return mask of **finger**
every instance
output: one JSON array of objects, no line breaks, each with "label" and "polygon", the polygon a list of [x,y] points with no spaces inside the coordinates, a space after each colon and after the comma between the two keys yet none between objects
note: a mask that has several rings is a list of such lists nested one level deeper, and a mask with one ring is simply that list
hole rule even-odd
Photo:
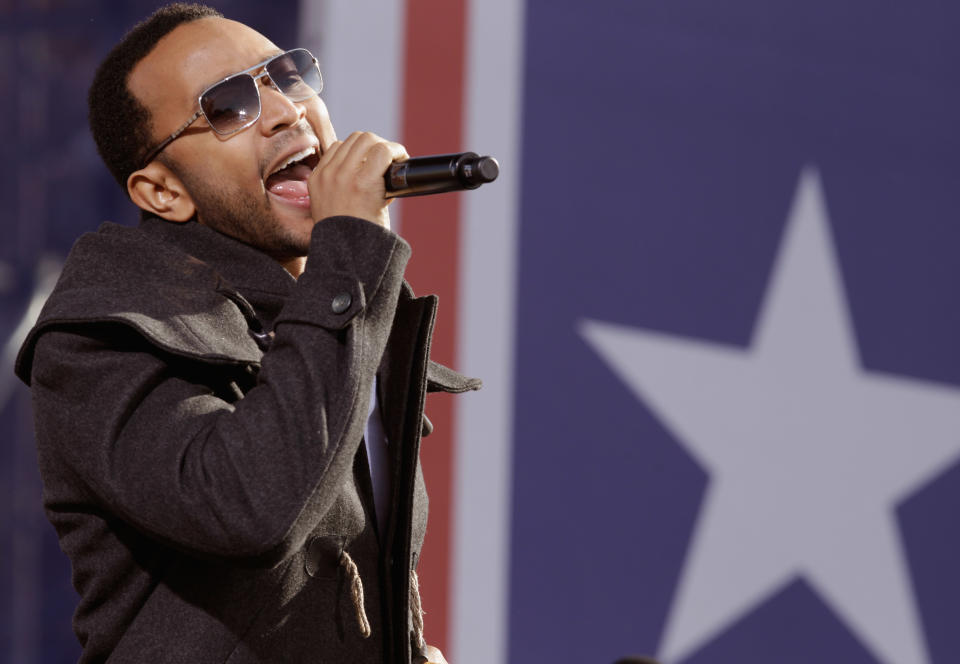
[{"label": "finger", "polygon": [[365,136],[368,132],[354,131],[344,141],[336,141],[335,147],[330,150],[329,158],[325,152],[322,160],[318,164],[318,168],[322,165],[329,168],[332,171],[341,170],[349,160],[351,153],[357,143],[371,140]]},{"label": "finger", "polygon": [[372,145],[366,151],[360,164],[360,171],[365,178],[369,177],[381,180],[389,168],[390,164],[396,161],[409,158],[406,149],[400,143],[382,140]]},{"label": "finger", "polygon": [[373,135],[368,132],[363,132],[357,131],[352,133],[344,140],[342,145],[335,156],[330,162],[330,166],[336,170],[340,170],[346,168],[353,162],[360,162],[355,151],[357,144],[371,144]]},{"label": "finger", "polygon": [[392,162],[409,159],[409,155],[405,147],[401,144],[396,142],[381,140],[370,148],[365,156],[368,163],[372,161],[378,166],[382,166],[381,172]]},{"label": "finger", "polygon": [[321,172],[341,162],[345,153],[344,144],[351,139],[348,137],[347,139],[334,141],[329,147],[325,149],[313,172]]},{"label": "finger", "polygon": [[331,124],[329,131],[320,133],[317,133],[318,139],[320,143],[322,152],[326,152],[333,143],[340,143],[335,132]]},{"label": "finger", "polygon": [[381,137],[371,132],[363,132],[350,146],[348,153],[345,155],[343,164],[345,168],[354,167],[352,168],[359,169],[365,165],[371,156],[371,150],[375,145],[385,141]]},{"label": "finger", "polygon": [[426,664],[448,664],[447,661],[442,653],[437,647],[427,645],[424,649],[423,654],[426,658]]},{"label": "finger", "polygon": [[342,147],[343,141],[335,140],[323,149],[321,156],[316,167],[318,169],[327,165],[335,158],[337,153]]},{"label": "finger", "polygon": [[306,109],[306,117],[307,123],[311,126],[320,143],[322,150],[326,151],[333,142],[337,141],[337,135],[329,116],[329,112],[325,104],[322,99],[317,96],[303,102]]}]

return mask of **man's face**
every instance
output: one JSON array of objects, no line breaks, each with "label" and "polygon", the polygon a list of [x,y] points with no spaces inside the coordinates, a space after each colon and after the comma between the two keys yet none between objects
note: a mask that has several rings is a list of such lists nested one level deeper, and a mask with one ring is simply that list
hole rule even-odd
[{"label": "man's face", "polygon": [[[313,226],[309,197],[296,195],[305,189],[269,176],[290,156],[316,145],[320,154],[336,139],[324,102],[317,96],[295,104],[261,78],[261,116],[255,124],[239,132],[224,137],[213,131],[202,117],[161,152],[161,158],[181,180],[196,205],[198,221],[253,246],[282,261],[306,255]],[[205,18],[181,25],[158,42],[154,50],[132,70],[128,83],[131,91],[151,113],[153,138],[157,144],[198,110],[197,98],[204,89],[223,78],[261,62],[282,51],[270,41],[244,24],[220,18]]]}]

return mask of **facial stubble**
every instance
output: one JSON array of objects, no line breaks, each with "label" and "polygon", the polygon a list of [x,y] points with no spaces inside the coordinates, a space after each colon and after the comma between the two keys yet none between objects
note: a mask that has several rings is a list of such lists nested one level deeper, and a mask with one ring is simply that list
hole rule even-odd
[{"label": "facial stubble", "polygon": [[276,210],[266,191],[259,195],[229,182],[217,182],[193,172],[172,160],[168,160],[167,164],[181,180],[196,205],[198,222],[256,248],[281,262],[308,255],[310,234],[303,235],[288,227],[278,218]]}]

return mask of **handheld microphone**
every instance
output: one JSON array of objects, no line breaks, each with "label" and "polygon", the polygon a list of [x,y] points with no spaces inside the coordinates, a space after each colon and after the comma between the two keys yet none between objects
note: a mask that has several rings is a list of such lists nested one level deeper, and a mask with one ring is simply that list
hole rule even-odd
[{"label": "handheld microphone", "polygon": [[473,152],[464,152],[411,158],[407,160],[393,163],[384,175],[386,187],[386,198],[415,196],[478,188],[482,184],[495,180],[499,174],[499,164],[492,156],[480,156]]}]

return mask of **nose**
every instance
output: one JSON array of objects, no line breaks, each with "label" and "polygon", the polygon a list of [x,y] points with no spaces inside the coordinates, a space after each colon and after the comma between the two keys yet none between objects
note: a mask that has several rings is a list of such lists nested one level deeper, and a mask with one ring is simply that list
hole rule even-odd
[{"label": "nose", "polygon": [[281,92],[272,84],[261,85],[260,91],[261,101],[261,107],[260,130],[267,136],[271,135],[296,124],[305,117],[305,107],[292,101]]}]

